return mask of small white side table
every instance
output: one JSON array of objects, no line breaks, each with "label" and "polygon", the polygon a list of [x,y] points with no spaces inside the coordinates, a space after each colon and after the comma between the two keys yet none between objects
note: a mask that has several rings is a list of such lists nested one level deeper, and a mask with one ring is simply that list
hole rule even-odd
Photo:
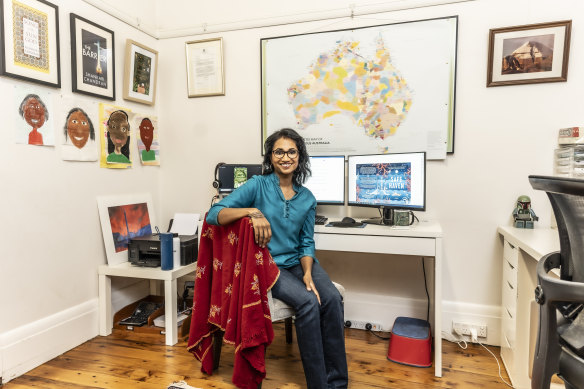
[{"label": "small white side table", "polygon": [[163,271],[160,267],[154,268],[132,266],[128,261],[124,263],[112,266],[108,265],[102,265],[98,266],[99,284],[99,334],[103,336],[112,334],[113,321],[111,299],[111,277],[125,277],[164,281],[165,309],[165,321],[166,345],[172,346],[177,343],[178,339],[177,328],[177,279],[196,270],[196,262],[191,264],[167,271]]}]

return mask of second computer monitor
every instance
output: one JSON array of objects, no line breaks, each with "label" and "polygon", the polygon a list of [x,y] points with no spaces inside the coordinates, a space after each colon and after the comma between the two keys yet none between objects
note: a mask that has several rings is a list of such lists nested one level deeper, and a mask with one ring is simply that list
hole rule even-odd
[{"label": "second computer monitor", "polygon": [[391,154],[348,156],[348,205],[353,206],[381,207],[395,209],[404,209],[425,211],[426,157],[425,152],[413,152]]},{"label": "second computer monitor", "polygon": [[342,156],[310,156],[310,164],[312,175],[307,181],[304,186],[311,190],[319,205],[327,204],[338,205],[344,205],[345,201],[345,158]]}]

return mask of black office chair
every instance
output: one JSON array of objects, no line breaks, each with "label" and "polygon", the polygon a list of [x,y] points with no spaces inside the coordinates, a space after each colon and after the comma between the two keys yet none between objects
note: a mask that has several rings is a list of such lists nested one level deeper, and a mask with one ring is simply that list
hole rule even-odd
[{"label": "black office chair", "polygon": [[[534,189],[546,191],[550,200],[556,218],[560,240],[560,251],[549,254],[540,260],[537,266],[538,285],[535,291],[535,299],[540,305],[540,313],[539,330],[533,366],[532,389],[549,389],[552,376],[556,374],[563,380],[567,389],[584,388],[584,315],[583,311],[584,297],[584,180],[557,177],[529,176],[529,181]],[[551,270],[560,268],[560,279],[547,273]]]}]

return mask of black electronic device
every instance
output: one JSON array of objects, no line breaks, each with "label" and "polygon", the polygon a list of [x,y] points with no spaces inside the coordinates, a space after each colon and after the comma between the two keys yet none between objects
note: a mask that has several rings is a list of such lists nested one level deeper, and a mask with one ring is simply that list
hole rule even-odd
[{"label": "black electronic device", "polygon": [[329,223],[330,226],[337,227],[341,227],[345,228],[350,227],[359,227],[363,226],[364,222],[359,222],[354,219],[350,217],[344,217],[341,221],[333,222]]},{"label": "black electronic device", "polygon": [[216,188],[219,194],[229,194],[238,187],[242,185],[253,176],[262,174],[262,164],[231,164],[221,163],[216,166],[215,172],[215,180],[212,187]]},{"label": "black electronic device", "polygon": [[328,220],[328,218],[324,216],[320,215],[316,215],[315,218],[315,225],[325,225]]},{"label": "black electronic device", "polygon": [[344,205],[345,201],[345,158],[342,154],[338,156],[310,156],[310,163],[311,175],[303,185],[311,191],[315,197],[318,205]]},{"label": "black electronic device", "polygon": [[140,301],[131,316],[125,318],[118,322],[119,325],[136,326],[142,326],[148,323],[148,319],[152,314],[163,306],[163,304],[149,301]]},{"label": "black electronic device", "polygon": [[401,153],[370,155],[348,155],[348,205],[353,206],[376,207],[380,209],[382,214],[382,218],[366,220],[365,223],[393,225],[393,210],[402,209],[413,211],[424,211],[426,204],[426,152],[411,152],[409,153]]},{"label": "black electronic device", "polygon": [[[147,235],[130,239],[128,247],[128,259],[131,264],[144,267],[157,267],[161,266],[161,256],[159,236],[157,233],[152,235]],[[182,267],[196,261],[198,254],[198,237],[195,233],[194,235],[179,235],[180,245],[180,263]]]}]

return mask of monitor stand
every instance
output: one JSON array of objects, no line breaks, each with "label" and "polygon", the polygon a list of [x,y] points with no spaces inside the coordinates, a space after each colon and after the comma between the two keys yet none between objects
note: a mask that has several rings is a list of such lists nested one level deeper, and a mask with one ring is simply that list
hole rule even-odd
[{"label": "monitor stand", "polygon": [[393,224],[394,216],[394,212],[393,208],[387,208],[381,207],[381,211],[383,216],[379,218],[374,218],[370,219],[362,220],[363,223],[372,224],[383,225],[392,226]]}]

